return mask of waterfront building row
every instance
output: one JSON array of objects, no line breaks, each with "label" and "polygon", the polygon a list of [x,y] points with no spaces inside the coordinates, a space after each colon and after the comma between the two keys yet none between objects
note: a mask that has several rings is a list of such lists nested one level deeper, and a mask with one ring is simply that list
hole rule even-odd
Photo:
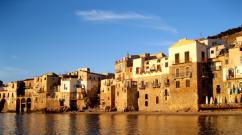
[{"label": "waterfront building row", "polygon": [[115,62],[115,79],[102,80],[100,99],[100,108],[104,111],[116,110],[119,111],[131,111],[135,110],[144,111],[166,111],[170,112],[185,111],[196,111],[208,109],[237,109],[241,108],[242,99],[241,95],[242,91],[242,45],[241,47],[242,37],[237,37],[234,44],[228,44],[224,41],[220,39],[200,39],[194,40],[182,39],[169,47],[169,56],[167,56],[163,53],[151,54],[129,55]]}]

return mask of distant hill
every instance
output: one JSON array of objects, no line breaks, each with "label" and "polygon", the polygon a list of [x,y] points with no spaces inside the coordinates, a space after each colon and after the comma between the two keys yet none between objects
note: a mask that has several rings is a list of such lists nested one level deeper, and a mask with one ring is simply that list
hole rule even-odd
[{"label": "distant hill", "polygon": [[218,34],[213,36],[208,36],[208,39],[212,39],[219,38],[224,40],[228,42],[229,43],[233,43],[236,39],[237,38],[235,37],[242,36],[242,24],[240,27],[234,28],[229,29]]}]

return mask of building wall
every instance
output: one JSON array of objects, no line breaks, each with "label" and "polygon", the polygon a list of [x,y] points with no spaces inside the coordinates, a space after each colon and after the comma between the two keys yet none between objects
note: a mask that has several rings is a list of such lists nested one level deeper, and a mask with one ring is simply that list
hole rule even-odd
[{"label": "building wall", "polygon": [[[165,106],[166,103],[169,98],[169,94],[166,93],[170,93],[169,90],[170,92],[168,85],[169,85],[168,76],[166,75],[157,75],[155,76],[149,76],[137,78],[136,80],[138,84],[138,103],[139,111],[162,111],[166,109]],[[158,80],[157,83],[158,84],[154,83],[156,79]]]},{"label": "building wall", "polygon": [[[184,111],[189,110],[194,111],[198,110],[198,95],[199,93],[198,78],[197,74],[198,70],[197,63],[186,63],[184,64],[172,65],[170,68],[170,72],[169,76],[170,80],[170,98],[168,102],[169,106],[167,110],[172,111]],[[187,67],[189,67],[191,72],[188,76],[184,75],[182,75],[176,76],[176,69],[179,68],[180,72],[183,73],[184,73]],[[188,86],[186,86],[186,82],[187,80],[190,81],[190,85]],[[177,83],[178,81],[180,85],[178,88],[176,87]]]},{"label": "building wall", "polygon": [[116,82],[115,93],[115,105],[117,109],[117,111],[132,110],[137,110],[138,108],[138,102],[137,87],[136,82],[130,80],[127,80],[123,81],[118,81]]},{"label": "building wall", "polygon": [[100,100],[100,109],[103,111],[107,111],[107,109],[110,110],[115,108],[115,80],[113,79],[105,79],[101,81],[101,85]]}]

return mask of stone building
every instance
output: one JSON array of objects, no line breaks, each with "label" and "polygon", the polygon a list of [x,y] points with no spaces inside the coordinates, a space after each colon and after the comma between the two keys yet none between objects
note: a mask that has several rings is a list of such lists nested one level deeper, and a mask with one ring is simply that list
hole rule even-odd
[{"label": "stone building", "polygon": [[233,46],[231,46],[228,50],[228,54],[227,52],[224,59],[224,65],[222,65],[223,71],[223,84],[221,88],[222,93],[224,93],[220,100],[223,102],[221,103],[241,103],[242,101],[242,95],[241,97],[242,89],[242,65],[241,67],[242,61],[242,37],[238,37],[235,39],[237,39]]},{"label": "stone building", "polygon": [[61,78],[61,82],[60,87],[58,92],[56,92],[56,97],[60,102],[60,107],[66,107],[71,110],[84,110],[82,109],[86,107],[84,96],[85,98],[84,92],[85,94],[85,90],[84,90],[81,85],[81,81],[77,79],[77,76],[75,75],[63,75]]},{"label": "stone building", "polygon": [[102,74],[91,72],[89,68],[79,68],[78,70],[67,74],[72,75],[76,75],[78,80],[80,80],[80,87],[85,90],[84,93],[86,100],[87,107],[92,107],[90,108],[97,107],[99,104],[99,97],[101,84],[101,80],[111,78],[115,77],[113,76],[115,75],[108,73],[104,73]]},{"label": "stone building", "polygon": [[133,60],[133,78],[136,82],[137,80],[138,100],[138,105],[139,111],[160,111],[165,109],[163,105],[167,101],[169,97],[168,92],[169,94],[169,80],[168,75],[169,71],[168,58],[165,54],[161,53],[157,53],[159,54],[149,54],[141,55],[141,57]]},{"label": "stone building", "polygon": [[46,93],[48,97],[54,97],[55,95],[55,91],[57,91],[58,87],[59,84],[60,86],[60,78],[57,74],[50,72],[45,74],[34,78],[34,88],[37,92],[42,93]]},{"label": "stone building", "polygon": [[205,103],[206,97],[209,93],[208,94],[209,84],[209,74],[207,71],[207,45],[196,40],[181,39],[176,43],[169,48],[169,59],[170,67],[169,71],[170,85],[170,90],[169,107],[166,109],[169,111],[195,111],[199,110],[199,104]]},{"label": "stone building", "polygon": [[17,82],[13,82],[5,84],[3,88],[0,92],[0,112],[13,111],[15,111],[16,105],[17,91],[16,93],[17,89]]},{"label": "stone building", "polygon": [[116,61],[115,64],[115,78],[116,82],[115,89],[115,105],[117,109],[117,111],[123,111],[138,110],[138,99],[137,86],[137,82],[132,80],[132,75],[133,75],[132,71],[133,63],[133,59],[141,57],[138,55],[133,55],[129,56],[129,55],[125,57],[124,57],[121,59]]},{"label": "stone building", "polygon": [[115,104],[117,111],[133,111],[138,110],[138,97],[137,86],[137,82],[130,79],[127,79],[123,81],[117,81],[115,87]]},{"label": "stone building", "polygon": [[101,81],[101,85],[100,100],[100,110],[103,111],[110,111],[115,110],[115,79],[105,79]]},{"label": "stone building", "polygon": [[210,72],[213,74],[210,76],[211,82],[211,86],[212,86],[210,91],[212,91],[210,95],[207,98],[206,104],[213,103],[222,103],[226,102],[227,99],[225,98],[226,94],[226,91],[224,91],[225,88],[223,74],[223,66],[224,68],[227,64],[228,60],[228,48],[224,45],[216,45],[218,46],[213,46],[209,48],[208,52],[208,56],[209,60]]}]

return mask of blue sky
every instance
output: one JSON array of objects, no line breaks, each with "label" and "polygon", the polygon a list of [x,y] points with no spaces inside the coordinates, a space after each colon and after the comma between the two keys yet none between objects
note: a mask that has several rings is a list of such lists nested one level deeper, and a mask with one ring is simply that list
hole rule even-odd
[{"label": "blue sky", "polygon": [[186,0],[182,1],[178,0],[90,0],[27,0],[23,1],[17,0],[0,0],[0,80],[7,82],[36,76],[51,71],[58,73],[62,73],[74,70],[80,67],[90,67],[92,71],[99,72],[113,72],[114,68],[114,61],[128,54],[153,53],[162,51],[166,53],[169,46],[181,38],[195,38],[206,37],[217,33],[232,27],[239,27],[242,23],[242,2],[239,0],[205,0],[201,1],[195,0]]}]

